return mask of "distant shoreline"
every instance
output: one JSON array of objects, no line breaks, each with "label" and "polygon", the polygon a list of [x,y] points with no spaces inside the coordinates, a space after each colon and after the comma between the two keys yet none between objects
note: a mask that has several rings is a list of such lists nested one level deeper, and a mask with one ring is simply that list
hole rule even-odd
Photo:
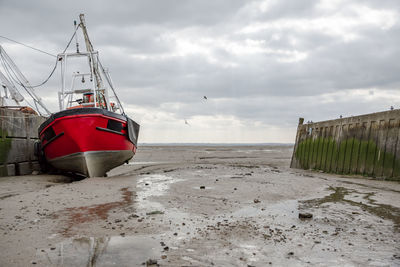
[{"label": "distant shoreline", "polygon": [[138,146],[189,146],[292,146],[295,144],[293,143],[138,143]]}]

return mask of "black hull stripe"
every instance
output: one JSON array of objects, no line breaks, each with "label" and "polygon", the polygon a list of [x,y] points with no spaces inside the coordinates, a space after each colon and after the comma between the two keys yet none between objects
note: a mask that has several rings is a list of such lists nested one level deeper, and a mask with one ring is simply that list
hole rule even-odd
[{"label": "black hull stripe", "polygon": [[47,143],[42,146],[42,150],[43,149],[52,142],[59,138],[60,137],[64,135],[64,132],[61,132],[61,133],[53,137],[49,140],[48,139]]},{"label": "black hull stripe", "polygon": [[124,136],[126,135],[120,132],[109,129],[108,128],[96,127],[97,130],[108,132],[121,135]]}]

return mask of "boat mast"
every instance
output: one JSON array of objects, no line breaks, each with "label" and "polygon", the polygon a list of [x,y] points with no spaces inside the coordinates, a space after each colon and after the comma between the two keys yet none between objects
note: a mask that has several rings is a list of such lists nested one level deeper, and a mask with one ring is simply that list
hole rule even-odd
[{"label": "boat mast", "polygon": [[84,14],[80,14],[79,16],[80,20],[80,26],[82,30],[85,41],[87,52],[90,54],[89,59],[89,63],[91,67],[93,73],[95,77],[96,88],[95,91],[95,100],[98,100],[100,107],[103,103],[107,108],[109,110],[110,110],[108,97],[106,101],[107,94],[103,86],[103,82],[99,71],[98,62],[98,53],[94,51],[93,46],[90,40],[87,32]]}]

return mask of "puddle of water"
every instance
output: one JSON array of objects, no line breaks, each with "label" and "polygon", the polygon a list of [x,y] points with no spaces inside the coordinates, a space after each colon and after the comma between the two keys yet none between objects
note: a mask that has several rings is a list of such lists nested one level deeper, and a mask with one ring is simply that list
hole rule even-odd
[{"label": "puddle of water", "polygon": [[275,221],[279,221],[286,222],[290,220],[296,221],[298,218],[298,200],[289,200],[270,205],[261,207],[246,207],[238,210],[232,213],[233,218],[242,218],[262,216],[264,217],[267,216],[271,217]]},{"label": "puddle of water", "polygon": [[72,238],[58,244],[54,247],[45,249],[37,249],[37,255],[39,261],[52,266],[138,266],[150,259],[159,259],[161,252],[160,239],[147,236],[130,236],[126,237],[114,236],[112,237],[103,237],[99,238],[89,237],[82,237]]},{"label": "puddle of water", "polygon": [[163,205],[159,203],[154,201],[150,201],[149,198],[157,196],[161,196],[165,194],[168,189],[169,189],[171,184],[175,183],[182,180],[170,176],[159,174],[153,174],[151,175],[146,175],[142,176],[138,179],[137,186],[138,189],[137,194],[137,200],[136,204],[137,204],[138,211],[146,212],[150,212],[156,209],[162,210],[164,209]]}]

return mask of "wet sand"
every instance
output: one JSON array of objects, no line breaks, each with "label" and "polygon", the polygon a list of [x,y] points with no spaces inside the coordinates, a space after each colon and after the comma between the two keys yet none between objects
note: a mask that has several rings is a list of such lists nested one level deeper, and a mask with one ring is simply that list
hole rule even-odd
[{"label": "wet sand", "polygon": [[[292,146],[141,146],[132,162],[112,170],[106,178],[93,178],[80,180],[60,175],[36,175],[0,178],[0,266],[142,266],[148,264],[164,266],[310,266],[393,266],[400,265],[400,183],[298,170],[289,168]],[[299,219],[299,214],[310,213],[313,218]]]}]

